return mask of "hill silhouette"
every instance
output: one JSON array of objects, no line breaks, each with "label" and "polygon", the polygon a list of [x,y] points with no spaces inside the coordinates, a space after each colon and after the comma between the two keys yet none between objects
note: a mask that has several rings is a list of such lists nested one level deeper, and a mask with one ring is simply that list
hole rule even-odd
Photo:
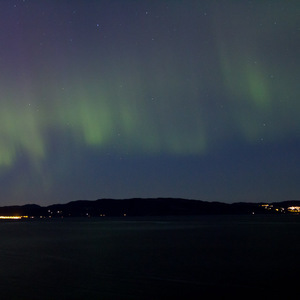
[{"label": "hill silhouette", "polygon": [[179,216],[221,214],[237,214],[288,213],[288,207],[295,206],[300,206],[300,201],[295,200],[291,201],[277,202],[268,204],[258,203],[250,203],[242,202],[229,204],[229,203],[203,201],[197,200],[192,200],[177,198],[132,198],[123,200],[115,199],[83,200],[74,201],[64,204],[55,204],[43,207],[35,204],[29,204],[21,206],[8,206],[0,207],[0,215],[5,216],[21,216],[44,217],[92,217],[109,216],[113,217],[120,216]]}]

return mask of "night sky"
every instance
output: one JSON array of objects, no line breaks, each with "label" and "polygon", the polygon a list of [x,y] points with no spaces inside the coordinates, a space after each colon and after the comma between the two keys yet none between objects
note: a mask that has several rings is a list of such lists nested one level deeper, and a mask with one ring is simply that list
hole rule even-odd
[{"label": "night sky", "polygon": [[31,203],[45,205],[83,199],[150,197],[177,197],[209,201],[238,202],[269,202],[300,198],[300,1],[220,1],[206,0],[134,1],[80,1],[2,0],[0,6],[0,206]]}]

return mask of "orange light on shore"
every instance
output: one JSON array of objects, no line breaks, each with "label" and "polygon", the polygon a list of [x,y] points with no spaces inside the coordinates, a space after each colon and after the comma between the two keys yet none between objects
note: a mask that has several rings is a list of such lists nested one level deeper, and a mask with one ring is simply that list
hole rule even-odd
[{"label": "orange light on shore", "polygon": [[287,211],[299,213],[300,211],[300,206],[293,206],[286,208],[289,210]]},{"label": "orange light on shore", "polygon": [[15,220],[24,218],[28,218],[28,216],[0,216],[0,219],[8,219]]}]

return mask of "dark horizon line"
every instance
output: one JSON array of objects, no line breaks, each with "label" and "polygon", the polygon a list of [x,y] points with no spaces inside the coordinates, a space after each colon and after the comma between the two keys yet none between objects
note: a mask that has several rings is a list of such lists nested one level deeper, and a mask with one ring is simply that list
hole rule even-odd
[{"label": "dark horizon line", "polygon": [[22,206],[10,206],[0,207],[0,216],[17,216],[47,218],[58,217],[131,217],[168,216],[182,216],[238,214],[269,214],[300,213],[300,200],[290,200],[286,201],[269,203],[261,202],[256,203],[242,202],[230,203],[216,202],[211,202],[199,200],[192,200],[180,198],[130,198],[128,199],[109,199],[87,200],[78,200],[69,202],[65,204],[55,204],[44,207],[34,204],[26,204]]},{"label": "dark horizon line", "polygon": [[285,204],[295,202],[300,202],[300,199],[292,199],[270,202],[272,201],[254,201],[256,202],[246,201],[227,202],[221,201],[213,201],[187,198],[177,197],[133,197],[129,198],[109,198],[87,199],[82,199],[72,200],[68,202],[60,203],[55,203],[46,205],[42,205],[34,203],[16,204],[0,206],[0,208],[13,207],[36,206],[43,208],[47,208],[53,206],[66,205],[74,203],[85,202],[109,201],[124,201],[124,202],[132,200],[150,201],[151,200],[175,200],[187,201],[211,204],[223,204],[228,205],[245,204],[254,205],[269,204],[267,205]]}]

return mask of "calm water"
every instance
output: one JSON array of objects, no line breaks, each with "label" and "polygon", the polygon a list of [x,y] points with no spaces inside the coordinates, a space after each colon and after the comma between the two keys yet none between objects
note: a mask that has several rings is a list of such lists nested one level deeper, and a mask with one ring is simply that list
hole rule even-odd
[{"label": "calm water", "polygon": [[209,298],[208,294],[226,296],[235,294],[238,299],[243,295],[267,293],[271,295],[285,294],[298,288],[299,279],[300,227],[300,216],[258,216],[216,216],[165,218],[70,219],[56,220],[0,222],[0,299],[166,299],[170,296],[174,299]]}]

